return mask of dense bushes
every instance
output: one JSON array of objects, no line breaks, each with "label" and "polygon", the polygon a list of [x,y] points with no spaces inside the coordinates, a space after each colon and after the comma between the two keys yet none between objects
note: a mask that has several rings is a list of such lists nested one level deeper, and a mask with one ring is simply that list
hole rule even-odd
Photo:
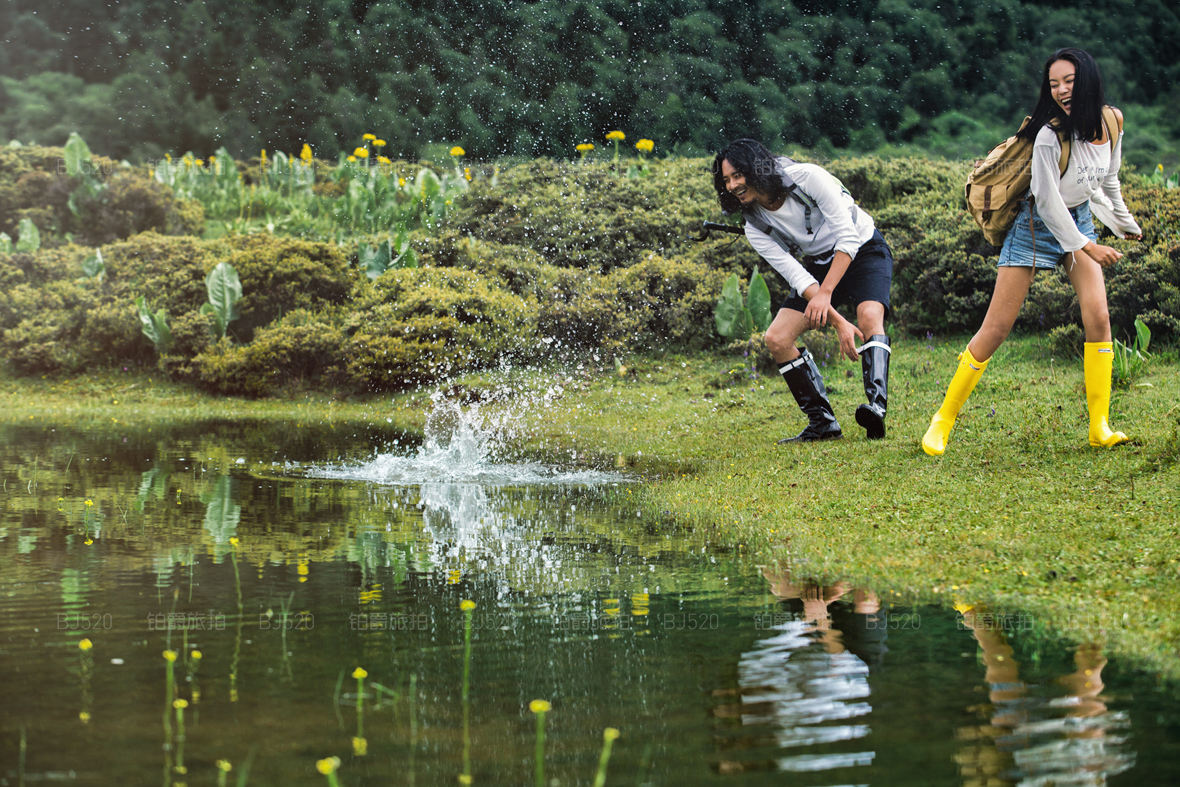
[{"label": "dense bushes", "polygon": [[23,217],[31,219],[51,245],[68,236],[80,243],[97,246],[149,230],[173,235],[201,233],[204,223],[204,213],[200,203],[177,200],[169,189],[153,180],[145,168],[134,168],[97,155],[87,165],[87,170],[100,188],[95,194],[82,188],[82,178],[67,176],[63,149],[57,148],[26,147],[0,147],[0,231],[12,236]]},{"label": "dense bushes", "polygon": [[[102,246],[103,272],[85,275],[93,249],[68,243],[31,253],[0,254],[0,354],[12,370],[27,374],[74,373],[98,366],[156,364],[169,375],[216,392],[259,395],[307,385],[351,392],[399,389],[510,361],[536,362],[592,352],[602,360],[633,351],[690,350],[722,346],[713,328],[712,311],[725,277],[765,267],[742,239],[731,235],[696,243],[689,239],[702,219],[720,219],[708,172],[708,158],[655,161],[643,172],[629,174],[607,162],[569,164],[543,160],[506,167],[495,182],[477,181],[440,232],[411,234],[418,267],[391,269],[371,280],[356,262],[356,243],[379,243],[381,236],[364,236],[345,246],[260,234],[209,239],[144,232]],[[848,159],[827,163],[872,214],[894,250],[893,330],[944,332],[974,330],[983,318],[995,277],[995,256],[961,205],[966,165],[919,160]],[[1106,274],[1115,335],[1124,335],[1138,315],[1147,320],[1158,342],[1180,334],[1180,191],[1157,188],[1131,176],[1125,192],[1147,235],[1142,242],[1111,241],[1127,255]],[[1079,340],[1077,299],[1063,271],[1037,274],[1017,328],[1042,331],[1054,348],[1068,348]],[[200,311],[206,300],[205,276],[221,261],[236,269],[244,292],[226,337],[214,336],[212,318]],[[172,344],[158,351],[141,335],[135,297],[168,315]],[[47,205],[30,204],[18,210],[58,215],[52,194]],[[777,303],[787,294],[779,276],[766,275]],[[34,167],[5,182],[10,186],[47,173]],[[29,181],[0,193],[11,204]]]}]

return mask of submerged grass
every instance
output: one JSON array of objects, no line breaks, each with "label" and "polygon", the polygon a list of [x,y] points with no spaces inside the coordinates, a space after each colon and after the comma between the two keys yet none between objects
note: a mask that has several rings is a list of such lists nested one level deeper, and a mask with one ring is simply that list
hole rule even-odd
[{"label": "submerged grass", "polygon": [[[1089,447],[1081,359],[1054,357],[1039,337],[1014,338],[1002,346],[962,413],[944,457],[924,455],[918,442],[937,406],[967,337],[930,340],[899,338],[894,342],[887,437],[869,443],[851,416],[862,395],[859,365],[834,360],[823,371],[846,439],[818,444],[778,446],[777,439],[799,432],[804,421],[782,380],[766,374],[754,378],[729,356],[705,355],[638,358],[567,385],[555,405],[537,410],[528,443],[538,451],[607,457],[646,474],[646,483],[624,491],[654,520],[721,549],[741,550],[758,562],[790,562],[793,573],[823,581],[842,579],[872,587],[887,600],[970,604],[1033,612],[1074,641],[1105,641],[1110,652],[1171,676],[1180,678],[1180,543],[1175,536],[1180,514],[1180,367],[1174,350],[1157,352],[1135,386],[1114,392],[1110,423],[1135,438],[1133,444],[1103,451]],[[392,419],[399,428],[420,429],[431,406],[427,393],[344,401],[325,395],[279,400],[214,399],[151,377],[114,373],[67,381],[0,379],[0,419],[70,425],[194,421],[212,418],[269,419],[344,426]]]}]

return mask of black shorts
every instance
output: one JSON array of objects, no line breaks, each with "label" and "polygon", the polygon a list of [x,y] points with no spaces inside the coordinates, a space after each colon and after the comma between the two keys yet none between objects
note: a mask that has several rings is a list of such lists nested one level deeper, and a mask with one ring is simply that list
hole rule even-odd
[{"label": "black shorts", "polygon": [[[879,231],[875,230],[873,236],[863,244],[833,292],[832,306],[849,304],[854,307],[865,301],[875,301],[884,304],[886,319],[890,313],[890,290],[892,277],[893,261],[891,250]],[[803,267],[821,283],[829,271],[830,264],[803,263]],[[801,312],[805,310],[808,300],[799,294],[786,300],[781,307]]]}]

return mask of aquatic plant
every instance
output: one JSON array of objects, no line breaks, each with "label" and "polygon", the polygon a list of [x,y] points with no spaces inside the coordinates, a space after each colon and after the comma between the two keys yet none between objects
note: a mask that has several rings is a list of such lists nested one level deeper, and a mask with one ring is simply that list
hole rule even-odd
[{"label": "aquatic plant", "polygon": [[339,768],[341,763],[339,757],[334,756],[322,759],[316,761],[316,768],[319,773],[325,776],[329,787],[339,787],[339,782],[336,776],[336,772]]},{"label": "aquatic plant", "polygon": [[364,701],[364,681],[368,674],[366,670],[359,666],[352,671],[352,676],[357,682],[356,704],[357,724],[357,730],[352,742],[354,753],[358,756],[364,756],[367,752],[367,741],[364,736],[363,727]]},{"label": "aquatic plant", "polygon": [[536,715],[535,762],[535,769],[534,774],[536,787],[544,787],[545,783],[544,772],[545,724],[546,713],[551,710],[551,705],[548,701],[541,699],[534,699],[529,704],[529,710]]},{"label": "aquatic plant", "polygon": [[461,694],[462,710],[462,738],[463,742],[462,759],[463,770],[459,777],[459,781],[464,784],[470,784],[472,780],[470,754],[470,707],[469,696],[472,618],[476,603],[471,600],[462,600],[459,607],[464,614],[464,657]]},{"label": "aquatic plant", "polygon": [[603,743],[597,770],[594,781],[594,787],[604,787],[606,780],[606,775],[612,747],[614,741],[618,739],[620,733],[618,729],[613,727],[606,727],[603,732]]},{"label": "aquatic plant", "polygon": [[148,307],[145,298],[141,295],[134,300],[136,306],[142,334],[152,342],[158,355],[163,357],[171,347],[173,339],[168,322],[168,316],[165,309],[161,308],[154,312]]}]

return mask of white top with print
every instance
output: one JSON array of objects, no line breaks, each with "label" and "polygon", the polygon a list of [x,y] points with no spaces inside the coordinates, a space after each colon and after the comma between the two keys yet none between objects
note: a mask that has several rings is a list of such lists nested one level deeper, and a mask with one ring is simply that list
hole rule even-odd
[{"label": "white top with print", "polygon": [[1056,132],[1047,125],[1040,130],[1035,141],[1032,159],[1030,191],[1035,199],[1037,213],[1065,251],[1080,250],[1089,240],[1078,228],[1068,210],[1092,199],[1101,204],[1109,202],[1108,210],[1098,210],[1099,218],[1118,234],[1141,234],[1141,230],[1125,205],[1118,176],[1121,160],[1122,132],[1112,147],[1110,141],[1098,144],[1074,138],[1065,174],[1059,177],[1061,144]]}]

